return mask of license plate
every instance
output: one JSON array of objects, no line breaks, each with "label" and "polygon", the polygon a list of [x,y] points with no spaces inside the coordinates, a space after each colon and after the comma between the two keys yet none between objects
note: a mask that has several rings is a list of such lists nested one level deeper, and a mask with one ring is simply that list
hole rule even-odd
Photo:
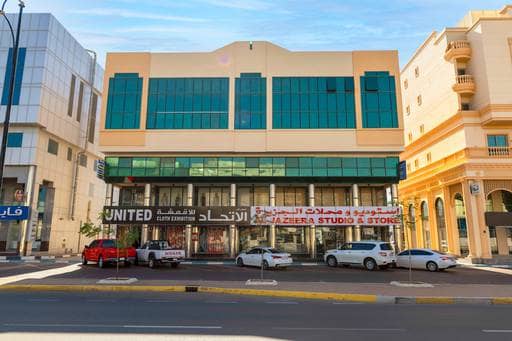
[{"label": "license plate", "polygon": [[118,259],[121,261],[124,261],[125,259],[126,258],[122,257]]}]

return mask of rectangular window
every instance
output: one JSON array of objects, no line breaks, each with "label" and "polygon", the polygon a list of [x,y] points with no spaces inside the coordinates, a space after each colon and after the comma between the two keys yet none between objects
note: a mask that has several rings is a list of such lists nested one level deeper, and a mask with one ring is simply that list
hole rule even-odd
[{"label": "rectangular window", "polygon": [[415,77],[418,78],[420,74],[419,67],[416,67],[414,73],[415,71]]},{"label": "rectangular window", "polygon": [[146,129],[228,129],[228,121],[229,83],[229,78],[150,78],[149,83],[149,88]]},{"label": "rectangular window", "polygon": [[413,137],[412,133],[408,133],[408,141],[411,142],[413,138]]},{"label": "rectangular window", "polygon": [[58,155],[58,142],[52,139],[49,139],[48,146],[48,150],[47,148],[48,153],[55,154],[53,155]]},{"label": "rectangular window", "polygon": [[408,79],[404,80],[404,89],[408,89],[408,80],[406,80]]},{"label": "rectangular window", "polygon": [[87,155],[80,153],[79,156],[79,165],[83,167],[87,167],[87,164],[88,160]]},{"label": "rectangular window", "polygon": [[417,158],[414,162],[415,166],[415,168],[418,168],[419,166],[419,161]]},{"label": "rectangular window", "polygon": [[504,135],[487,135],[487,141],[488,147],[508,147],[508,135],[502,134]]},{"label": "rectangular window", "polygon": [[360,77],[361,85],[361,93],[363,128],[398,128],[398,118],[396,101],[395,76],[390,76],[388,72],[374,71],[376,72],[365,72],[365,75]]},{"label": "rectangular window", "polygon": [[77,110],[77,114],[76,119],[79,123],[81,120],[81,118],[83,106],[84,85],[85,84],[81,81],[80,81],[78,99]]},{"label": "rectangular window", "polygon": [[432,160],[432,156],[430,152],[428,152],[426,157],[427,159],[427,161],[429,164]]},{"label": "rectangular window", "polygon": [[252,74],[244,74],[239,78],[235,78],[235,129],[266,129],[266,78],[262,77],[260,73],[254,73]]},{"label": "rectangular window", "polygon": [[72,161],[73,157],[73,152],[72,148],[68,147],[67,152],[67,159],[68,161]]},{"label": "rectangular window", "polygon": [[23,135],[23,133],[21,132],[11,132],[13,133],[8,133],[7,142],[7,147],[11,147],[15,148],[18,147],[22,147]]},{"label": "rectangular window", "polygon": [[407,106],[406,109],[406,114],[409,115],[410,115],[410,106]]},{"label": "rectangular window", "polygon": [[69,94],[68,103],[67,115],[70,117],[72,117],[73,112],[74,98],[76,83],[76,77],[73,73],[71,76],[71,81]]},{"label": "rectangular window", "polygon": [[423,134],[425,129],[424,128],[424,124],[423,124],[421,125],[420,126],[420,134]]},{"label": "rectangular window", "polygon": [[[24,68],[25,59],[26,53],[26,48],[19,48],[18,52],[16,69],[12,105],[19,105],[22,83]],[[5,74],[3,90],[2,94],[1,105],[7,105],[9,98],[10,82],[12,73],[13,49],[9,48]]]},{"label": "rectangular window", "polygon": [[417,102],[418,106],[421,106],[422,104],[422,97],[423,96],[419,95],[417,97]]},{"label": "rectangular window", "polygon": [[355,128],[354,82],[352,77],[273,77],[272,101],[273,129],[338,129]]},{"label": "rectangular window", "polygon": [[[143,79],[136,73],[116,73],[115,76],[109,79],[106,116],[106,129],[139,129],[140,125],[140,111],[142,88]],[[155,104],[150,96],[148,103]],[[148,123],[150,119],[149,108],[148,108]]]},{"label": "rectangular window", "polygon": [[98,101],[98,95],[94,92],[92,96],[92,101],[91,105],[89,122],[88,133],[88,140],[90,143],[94,143],[95,135],[96,120]]}]

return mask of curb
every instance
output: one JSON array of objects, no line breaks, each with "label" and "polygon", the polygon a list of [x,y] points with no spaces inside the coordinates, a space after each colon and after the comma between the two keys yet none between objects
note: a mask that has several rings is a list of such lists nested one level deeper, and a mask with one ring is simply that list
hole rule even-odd
[{"label": "curb", "polygon": [[367,294],[332,293],[320,292],[295,291],[283,290],[270,290],[194,286],[181,285],[171,286],[137,285],[54,285],[27,284],[29,285],[6,285],[0,286],[0,292],[19,291],[42,292],[46,291],[51,292],[158,292],[162,293],[169,292],[177,292],[188,293],[195,292],[234,295],[255,296],[289,298],[307,299],[359,303],[382,304],[398,304],[403,305],[418,304],[439,305],[462,304],[485,305],[512,305],[512,297],[446,297],[436,296],[428,297],[390,296]]}]

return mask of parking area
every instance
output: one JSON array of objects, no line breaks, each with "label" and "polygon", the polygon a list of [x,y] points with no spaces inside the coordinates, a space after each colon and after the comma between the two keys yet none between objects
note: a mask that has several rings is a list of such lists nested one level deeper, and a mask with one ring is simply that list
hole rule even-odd
[{"label": "parking area", "polygon": [[[358,283],[388,283],[392,281],[407,281],[409,274],[407,269],[394,269],[371,271],[367,271],[361,268],[352,267],[346,268],[341,267],[333,268],[320,264],[307,266],[292,266],[286,269],[270,270],[264,271],[264,277],[282,282],[326,282],[331,283],[335,282]],[[234,265],[213,265],[181,264],[177,269],[169,266],[161,266],[151,270],[146,266],[134,266],[126,267],[120,266],[119,275],[148,280],[174,280],[207,281],[243,281],[253,278],[259,278],[261,269],[252,267],[238,267]],[[472,268],[459,267],[441,272],[432,273],[427,271],[417,270],[412,270],[413,280],[437,284],[512,284],[512,275],[484,271]],[[76,271],[56,276],[52,278],[75,279],[101,279],[116,275],[116,267],[112,265],[102,269],[98,268],[96,264],[89,264]]]}]

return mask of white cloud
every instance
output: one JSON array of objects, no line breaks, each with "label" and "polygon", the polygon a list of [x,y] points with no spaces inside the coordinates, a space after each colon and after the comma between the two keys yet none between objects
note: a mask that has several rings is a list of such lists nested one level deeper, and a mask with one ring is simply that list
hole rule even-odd
[{"label": "white cloud", "polygon": [[256,0],[202,0],[202,2],[212,5],[220,7],[224,7],[229,8],[247,10],[263,10],[271,8],[273,6],[269,3],[264,1]]},{"label": "white cloud", "polygon": [[98,16],[116,16],[126,18],[142,19],[157,20],[169,21],[192,22],[203,22],[207,20],[200,18],[179,16],[175,16],[163,14],[159,14],[137,11],[132,11],[115,8],[92,8],[90,9],[80,9],[70,10],[69,13],[80,14]]}]

